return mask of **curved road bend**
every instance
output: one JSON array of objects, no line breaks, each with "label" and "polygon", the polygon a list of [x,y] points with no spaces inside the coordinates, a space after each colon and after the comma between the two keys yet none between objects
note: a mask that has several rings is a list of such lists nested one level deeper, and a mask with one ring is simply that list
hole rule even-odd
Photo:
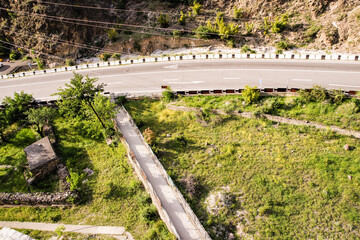
[{"label": "curved road bend", "polygon": [[[81,74],[99,78],[100,82],[106,83],[105,91],[135,95],[159,93],[161,85],[171,86],[173,90],[202,90],[225,89],[235,89],[242,88],[246,85],[259,86],[260,78],[262,83],[261,88],[309,88],[316,84],[331,89],[360,90],[360,62],[341,62],[302,60],[254,60],[221,59],[223,60],[198,60],[152,63],[79,70],[75,71]],[[0,99],[13,95],[13,92],[23,90],[28,93],[32,93],[35,98],[48,98],[67,82],[73,76],[72,72],[62,72],[42,75],[0,80]]]}]

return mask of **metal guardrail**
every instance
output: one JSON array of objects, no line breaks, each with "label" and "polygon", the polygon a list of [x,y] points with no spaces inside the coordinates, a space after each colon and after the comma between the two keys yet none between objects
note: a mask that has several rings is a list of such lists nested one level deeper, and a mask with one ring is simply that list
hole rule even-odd
[{"label": "metal guardrail", "polygon": [[[151,154],[151,156],[155,163],[159,168],[161,173],[166,180],[169,186],[171,186],[175,192],[177,198],[181,204],[183,208],[190,218],[194,225],[196,225],[199,230],[200,230],[199,233],[202,237],[205,240],[211,239],[207,232],[193,211],[186,201],[183,196],[179,190],[173,182],[171,178],[167,173],[163,166],[158,159],[149,146],[146,142],[143,136],[134,122],[132,118],[123,106],[122,107],[122,108],[126,114],[126,115],[138,134],[141,138],[143,142],[143,144],[147,147]],[[138,167],[138,169],[142,171],[142,169],[134,157],[135,164],[134,165]],[[157,200],[158,200],[158,198],[156,194],[151,187],[151,189]],[[145,182],[151,186],[151,185],[148,181],[144,179]],[[171,224],[169,225],[172,226],[170,227],[175,229],[175,227]],[[130,148],[126,142],[126,145],[129,150]],[[161,208],[166,214],[166,212],[162,207]],[[169,220],[170,222],[171,223],[170,218]]]},{"label": "metal guardrail", "polygon": [[209,59],[270,59],[305,60],[323,60],[346,61],[356,61],[360,62],[359,59],[360,55],[355,55],[337,54],[327,55],[319,54],[321,55],[313,54],[262,54],[230,53],[228,54],[207,54],[185,55],[174,56],[160,57],[153,57],[141,58],[125,60],[102,62],[88,64],[84,64],[68,67],[62,67],[58,68],[35,71],[24,72],[13,74],[4,75],[0,75],[0,79],[6,79],[11,78],[45,74],[52,73],[77,70],[83,69],[103,67],[125,65],[146,63],[157,62],[176,61],[187,60],[194,60],[198,59],[202,60]]}]

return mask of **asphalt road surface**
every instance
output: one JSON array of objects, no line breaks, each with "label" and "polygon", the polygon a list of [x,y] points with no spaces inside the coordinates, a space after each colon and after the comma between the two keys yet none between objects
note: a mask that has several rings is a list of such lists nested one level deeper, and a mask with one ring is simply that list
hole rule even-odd
[{"label": "asphalt road surface", "polygon": [[[360,90],[360,62],[343,62],[300,60],[256,60],[252,59],[244,60],[232,59],[224,60],[195,60],[139,64],[123,66],[106,67],[82,70],[78,70],[75,72],[92,77],[97,77],[100,82],[107,84],[105,91],[130,95],[145,95],[160,94],[162,85],[170,86],[174,90],[203,90],[226,89],[240,89],[247,85],[265,88],[309,88],[316,84],[331,89],[354,90]],[[6,96],[12,96],[14,92],[23,90],[27,93],[32,93],[36,99],[51,99],[59,87],[63,87],[73,76],[73,72],[62,72],[42,75],[0,80],[0,100]]]}]

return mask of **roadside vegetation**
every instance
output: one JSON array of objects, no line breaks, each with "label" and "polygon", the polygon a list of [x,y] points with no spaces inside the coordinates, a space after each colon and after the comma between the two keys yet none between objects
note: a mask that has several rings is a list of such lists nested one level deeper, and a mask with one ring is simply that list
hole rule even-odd
[{"label": "roadside vegetation", "polygon": [[102,95],[103,85],[96,85],[96,80],[76,74],[69,84],[59,90],[59,95],[63,101],[55,107],[30,108],[29,104],[33,99],[31,95],[23,93],[16,93],[14,97],[6,97],[3,103],[4,108],[0,110],[1,130],[0,153],[0,192],[57,192],[62,191],[61,183],[56,173],[52,173],[28,186],[25,179],[24,174],[28,172],[26,168],[27,161],[23,148],[41,138],[44,133],[43,125],[52,126],[56,140],[54,147],[61,163],[65,164],[70,174],[67,180],[70,184],[70,190],[75,191],[79,194],[79,199],[69,199],[69,203],[75,203],[71,206],[53,207],[28,207],[0,208],[0,213],[2,221],[22,221],[49,222],[70,224],[111,225],[122,226],[133,235],[135,239],[174,239],[173,235],[169,232],[159,216],[140,180],[135,176],[131,167],[128,163],[126,151],[120,141],[120,134],[114,130],[114,125],[111,120],[114,116],[116,106],[106,97]]},{"label": "roadside vegetation", "polygon": [[[177,99],[174,103],[203,109],[199,111],[185,112],[168,110],[164,102],[148,99],[129,101],[126,106],[141,131],[151,129],[157,137],[152,147],[167,171],[182,192],[213,239],[226,239],[232,236],[243,238],[269,239],[286,238],[330,238],[355,239],[360,237],[359,226],[360,218],[359,205],[360,175],[359,160],[360,146],[357,139],[336,134],[330,131],[320,131],[310,127],[279,124],[263,119],[247,119],[229,115],[223,116],[211,114],[210,109],[219,109],[257,111],[275,101],[287,104],[297,98],[262,97],[250,103],[240,96],[197,96]],[[336,108],[348,104],[352,104],[354,100],[343,100],[339,105],[313,101],[307,102],[302,96],[297,101],[304,100],[298,108],[283,108],[279,105],[280,113],[301,112],[304,119],[315,113],[314,119],[326,119],[329,112],[318,111],[325,104],[334,105],[333,116]],[[279,108],[274,105],[270,112],[275,111]]]}]

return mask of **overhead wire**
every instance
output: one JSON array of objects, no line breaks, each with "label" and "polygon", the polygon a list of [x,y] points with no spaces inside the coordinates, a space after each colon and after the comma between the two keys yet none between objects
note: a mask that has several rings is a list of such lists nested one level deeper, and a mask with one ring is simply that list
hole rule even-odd
[{"label": "overhead wire", "polygon": [[[74,22],[70,22],[69,21],[73,21],[89,23],[93,23],[111,25],[115,25],[111,28],[116,28],[116,26],[120,26],[131,27],[139,28],[152,29],[164,31],[180,31],[190,33],[196,33],[196,32],[192,30],[178,29],[168,28],[154,27],[138,25],[130,24],[114,23],[98,21],[79,19],[69,18],[43,14],[34,13],[17,10],[13,10],[6,8],[0,7],[0,10],[5,10],[7,11],[21,13],[27,15],[31,15],[43,17],[47,19],[56,21],[57,19],[61,22],[68,21],[69,24],[70,23],[81,25],[84,25]],[[230,37],[245,38],[257,38],[252,36],[235,35],[226,35]],[[110,29],[112,29],[101,26],[96,25],[90,25],[88,26]],[[206,34],[211,35],[217,36],[220,34],[214,33],[208,33]]]},{"label": "overhead wire", "polygon": [[[158,14],[162,14],[166,13],[168,15],[178,16],[182,15],[179,13],[175,13],[167,11],[159,11],[139,10],[129,9],[111,8],[99,7],[95,6],[83,5],[78,5],[62,3],[57,3],[39,0],[40,1],[29,1],[32,2],[36,2],[42,4],[58,5],[63,6],[79,8],[92,9],[102,10],[126,12],[146,13]],[[241,18],[241,20],[255,20],[260,19],[262,18]],[[206,16],[198,15],[195,17],[206,18]],[[224,18],[229,19],[234,19],[234,18],[226,16],[223,16]],[[216,12],[215,15],[209,17],[216,17]]]},{"label": "overhead wire", "polygon": [[35,50],[29,49],[26,47],[15,44],[10,43],[5,41],[0,40],[0,42],[10,45],[15,47],[22,48],[30,52],[33,51],[39,54],[41,54],[51,57],[58,58],[64,60],[66,59],[58,56],[52,55],[45,53]]}]

